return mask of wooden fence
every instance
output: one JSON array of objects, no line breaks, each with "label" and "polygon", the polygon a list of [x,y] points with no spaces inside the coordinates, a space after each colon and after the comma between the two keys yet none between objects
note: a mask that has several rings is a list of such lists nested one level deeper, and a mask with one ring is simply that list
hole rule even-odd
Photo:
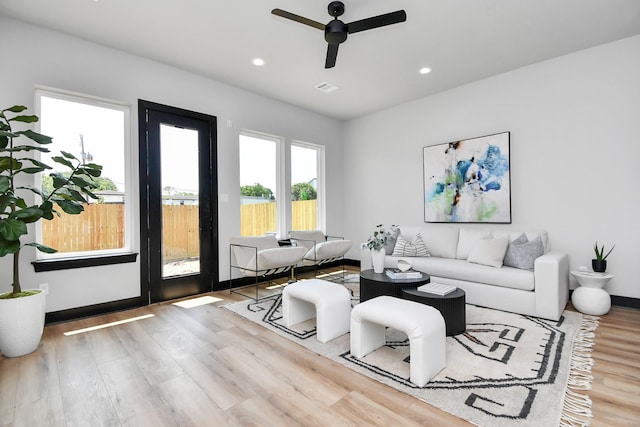
[{"label": "wooden fence", "polygon": [[[73,252],[115,249],[124,247],[124,204],[92,204],[85,206],[85,211],[79,215],[70,215],[61,213],[61,217],[56,217],[51,221],[42,221],[43,244],[55,248],[60,252]],[[199,256],[199,225],[197,205],[163,205],[163,226],[164,260],[167,261]],[[276,202],[241,205],[241,235],[262,235],[276,230]],[[316,229],[316,200],[292,202],[292,230]]]}]

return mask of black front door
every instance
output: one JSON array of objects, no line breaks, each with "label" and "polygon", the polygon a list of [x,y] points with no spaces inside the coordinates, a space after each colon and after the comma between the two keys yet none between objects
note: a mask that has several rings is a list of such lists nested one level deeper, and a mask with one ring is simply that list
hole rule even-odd
[{"label": "black front door", "polygon": [[218,256],[216,142],[216,117],[140,100],[139,107],[141,246],[141,278],[143,297],[147,292],[151,303],[212,291],[218,279]]}]

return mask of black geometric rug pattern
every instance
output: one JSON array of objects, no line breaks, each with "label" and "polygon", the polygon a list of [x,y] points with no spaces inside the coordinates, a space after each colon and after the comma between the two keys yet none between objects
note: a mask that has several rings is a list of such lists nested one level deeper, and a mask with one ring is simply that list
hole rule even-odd
[{"label": "black geometric rug pattern", "polygon": [[[590,405],[588,397],[567,390],[570,374],[575,377],[571,382],[588,388],[591,364],[589,352],[597,319],[582,316],[574,312],[565,312],[558,322],[474,306],[467,305],[467,330],[462,334],[447,338],[447,366],[432,380],[421,388],[409,381],[409,341],[404,333],[388,328],[385,346],[360,359],[351,356],[349,349],[349,333],[326,344],[319,343],[315,338],[315,319],[287,328],[282,323],[280,294],[256,302],[244,302],[232,304],[226,307],[324,356],[338,361],[342,364],[478,425],[495,426],[557,426],[574,416],[588,424]],[[352,293],[352,305],[359,303],[359,283],[343,283]],[[576,414],[563,412],[563,407],[578,407]],[[571,373],[572,360],[577,357],[582,363],[573,363],[576,372]],[[565,393],[571,404],[564,404]]]}]

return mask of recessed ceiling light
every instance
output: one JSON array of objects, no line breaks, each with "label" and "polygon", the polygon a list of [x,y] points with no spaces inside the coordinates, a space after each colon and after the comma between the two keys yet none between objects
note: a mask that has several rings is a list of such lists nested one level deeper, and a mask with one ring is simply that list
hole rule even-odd
[{"label": "recessed ceiling light", "polygon": [[256,58],[252,60],[253,65],[257,66],[261,66],[265,65],[265,61],[263,59],[259,58]]},{"label": "recessed ceiling light", "polygon": [[421,74],[427,74],[431,72],[431,69],[427,67],[424,67],[419,70],[420,75]]}]

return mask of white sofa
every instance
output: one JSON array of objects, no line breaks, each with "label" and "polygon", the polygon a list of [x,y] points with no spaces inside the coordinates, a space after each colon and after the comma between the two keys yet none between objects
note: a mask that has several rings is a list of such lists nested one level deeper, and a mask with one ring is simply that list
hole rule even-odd
[{"label": "white sofa", "polygon": [[[516,262],[521,268],[506,266],[498,254],[503,247],[511,253],[509,264],[513,265],[513,254],[517,252],[517,241],[513,243],[523,232],[490,228],[472,227],[462,227],[452,224],[426,224],[422,226],[399,226],[400,234],[405,242],[416,243],[415,239],[419,233],[430,255],[417,257],[386,255],[385,268],[396,268],[398,259],[405,259],[411,262],[414,269],[430,274],[432,282],[453,285],[465,290],[467,303],[554,320],[559,319],[568,301],[569,291],[569,260],[566,254],[550,250],[547,231],[524,232],[529,242],[525,246],[541,243],[541,255],[536,258],[530,257],[531,270],[521,267],[527,263]],[[371,258],[368,250],[362,250],[361,270],[371,269]],[[513,244],[513,249],[503,245]]]}]

